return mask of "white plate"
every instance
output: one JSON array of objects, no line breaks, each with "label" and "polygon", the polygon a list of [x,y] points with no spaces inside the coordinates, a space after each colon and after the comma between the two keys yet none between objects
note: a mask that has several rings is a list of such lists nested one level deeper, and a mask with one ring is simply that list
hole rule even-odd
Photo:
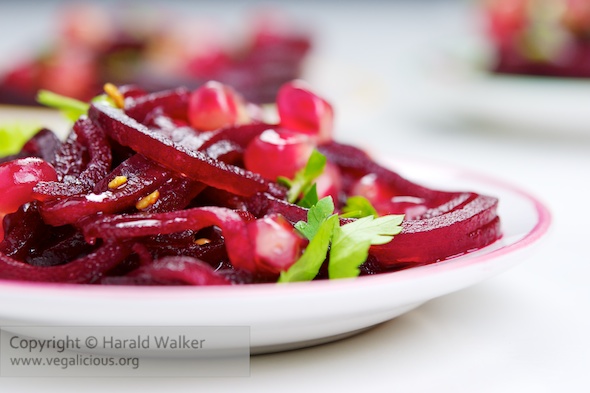
[{"label": "white plate", "polygon": [[286,285],[267,284],[226,287],[119,287],[47,284],[0,281],[0,326],[212,326],[249,326],[251,333],[251,353],[256,354],[298,348],[326,342],[345,337],[398,316],[430,300],[472,285],[497,274],[524,260],[548,229],[551,215],[541,202],[512,186],[490,179],[433,163],[395,160],[387,163],[408,177],[424,184],[447,189],[472,190],[496,196],[500,199],[499,211],[503,227],[503,238],[492,245],[477,252],[443,262],[398,272],[353,279],[290,284]]},{"label": "white plate", "polygon": [[422,87],[417,104],[421,104],[420,108],[435,112],[437,116],[484,125],[488,124],[506,130],[551,135],[590,136],[590,116],[587,103],[590,102],[590,79],[491,74],[485,67],[488,55],[482,42],[453,48],[443,48],[427,55],[418,68],[420,75],[414,75]]}]

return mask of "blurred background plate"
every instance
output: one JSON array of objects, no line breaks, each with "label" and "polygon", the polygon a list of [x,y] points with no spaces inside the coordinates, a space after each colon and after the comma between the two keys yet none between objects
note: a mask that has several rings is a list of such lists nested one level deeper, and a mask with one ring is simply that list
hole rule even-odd
[{"label": "blurred background plate", "polygon": [[423,115],[430,116],[438,122],[447,123],[461,123],[466,127],[491,129],[507,132],[515,131],[524,133],[584,137],[590,136],[590,80],[586,79],[508,75],[496,75],[486,71],[486,62],[487,56],[484,44],[476,42],[465,44],[459,39],[453,43],[437,48],[424,56],[420,55],[415,58],[412,72],[416,82],[416,86],[423,94],[414,94],[415,99],[413,103],[415,112],[424,110]]}]

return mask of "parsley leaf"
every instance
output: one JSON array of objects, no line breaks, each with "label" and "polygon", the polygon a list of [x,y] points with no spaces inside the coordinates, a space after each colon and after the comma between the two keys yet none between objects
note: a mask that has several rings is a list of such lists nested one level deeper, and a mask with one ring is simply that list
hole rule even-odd
[{"label": "parsley leaf", "polygon": [[[77,121],[81,116],[87,114],[90,104],[70,97],[65,96],[46,90],[40,90],[37,96],[37,100],[39,103],[49,107],[57,109],[69,120],[73,122]],[[101,103],[117,108],[117,106],[113,99],[106,94],[101,94],[95,97],[90,101],[93,103]]]},{"label": "parsley leaf", "polygon": [[402,229],[401,225],[404,215],[390,215],[377,218],[371,216],[367,216],[356,220],[337,228],[333,234],[332,245],[330,250],[329,275],[330,279],[337,278],[348,278],[358,276],[360,272],[359,267],[367,258],[369,249],[371,245],[378,245],[385,244],[392,240],[394,235],[399,234]]},{"label": "parsley leaf", "polygon": [[378,215],[377,211],[372,205],[365,197],[361,196],[353,196],[348,198],[346,204],[342,209],[343,214],[341,214],[341,217],[346,218],[359,218],[368,216],[372,216],[377,217]]},{"label": "parsley leaf", "polygon": [[326,164],[327,158],[316,149],[314,149],[307,162],[305,167],[298,171],[295,175],[294,179],[288,179],[284,177],[280,177],[278,180],[289,187],[289,190],[287,194],[287,198],[290,203],[295,203],[302,194],[306,195],[314,183],[314,182],[322,173]]},{"label": "parsley leaf", "polygon": [[310,208],[319,202],[319,197],[317,191],[317,187],[315,182],[303,196],[298,203],[299,206],[306,208]]},{"label": "parsley leaf", "polygon": [[68,97],[46,90],[39,90],[37,97],[37,101],[43,105],[57,109],[68,119],[74,123],[81,116],[87,113],[90,105],[86,103],[73,98]]},{"label": "parsley leaf", "polygon": [[299,281],[309,281],[314,279],[317,275],[326,257],[332,236],[334,232],[334,228],[338,227],[338,215],[331,215],[320,224],[315,233],[313,238],[309,243],[304,253],[287,271],[281,272],[278,282],[283,283]]},{"label": "parsley leaf", "polygon": [[321,224],[334,213],[334,204],[331,197],[325,197],[320,200],[313,206],[309,210],[307,216],[307,222],[300,221],[295,224],[295,228],[304,236],[309,240],[312,240],[318,231]]},{"label": "parsley leaf", "polygon": [[26,142],[38,131],[42,128],[40,125],[33,123],[28,123],[16,122],[14,123],[9,123],[0,125],[0,157],[18,153]]},{"label": "parsley leaf", "polygon": [[295,224],[295,228],[310,241],[303,255],[286,271],[282,272],[278,282],[282,283],[287,282],[311,280],[317,276],[319,270],[329,254],[328,271],[330,279],[356,277],[361,273],[359,268],[367,259],[369,250],[372,245],[386,244],[401,232],[404,215],[390,215],[376,218],[372,215],[365,216],[340,226],[340,217],[334,213],[334,204],[331,197],[324,197],[308,210],[307,222],[300,221]]}]

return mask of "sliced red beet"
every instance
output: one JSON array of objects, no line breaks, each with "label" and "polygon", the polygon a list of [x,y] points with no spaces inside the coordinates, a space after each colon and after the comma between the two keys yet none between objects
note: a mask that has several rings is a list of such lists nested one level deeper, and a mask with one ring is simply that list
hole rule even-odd
[{"label": "sliced red beet", "polygon": [[397,194],[406,197],[418,197],[424,207],[416,217],[408,217],[402,224],[403,232],[386,245],[372,247],[370,253],[376,257],[380,264],[388,267],[409,262],[416,264],[430,263],[485,246],[499,238],[499,221],[496,210],[498,199],[472,193],[439,191],[420,186],[401,177],[397,174],[373,162],[369,159],[361,157],[352,164],[347,160],[343,164],[346,169],[356,171],[362,174],[372,173],[385,183],[391,186]]},{"label": "sliced red beet", "polygon": [[264,123],[254,123],[252,124],[248,124],[228,127],[223,129],[218,130],[206,141],[202,144],[201,151],[209,148],[215,144],[225,140],[230,141],[241,147],[241,149],[245,149],[252,139],[259,135],[266,130],[270,128],[275,128],[275,126]]},{"label": "sliced red beet", "polygon": [[38,247],[39,240],[54,229],[42,221],[38,208],[38,201],[34,201],[30,203],[22,205],[16,212],[6,215],[3,220],[3,224],[5,233],[4,241],[0,241],[0,252],[19,260],[24,260],[30,252]]},{"label": "sliced red beet", "polygon": [[35,192],[45,198],[59,197],[63,197],[85,193],[92,190],[97,182],[104,178],[111,168],[112,158],[111,147],[104,132],[94,124],[88,118],[82,118],[74,124],[73,131],[77,136],[77,140],[84,146],[89,158],[83,170],[75,177],[68,177],[62,182],[41,182],[36,185]]},{"label": "sliced red beet", "polygon": [[381,265],[391,267],[401,264],[421,265],[438,261],[486,246],[499,238],[500,234],[499,219],[496,213],[498,199],[477,195],[468,203],[450,211],[430,218],[406,221],[402,225],[402,233],[397,236],[388,244],[372,247],[370,253],[376,257]]},{"label": "sliced red beet", "polygon": [[227,190],[239,195],[252,195],[257,192],[266,191],[277,193],[283,193],[275,184],[265,180],[257,174],[247,171],[242,168],[216,160],[199,151],[186,150],[154,131],[149,129],[117,109],[103,105],[96,104],[91,106],[89,113],[90,118],[95,121],[115,140],[119,143],[130,147],[165,167],[182,174],[194,180],[199,181],[211,186]]},{"label": "sliced red beet", "polygon": [[179,122],[171,118],[160,109],[162,108],[157,108],[148,115],[144,124],[154,131],[160,134],[167,139],[171,140],[176,145],[181,146],[189,150],[198,150],[210,139],[217,133],[217,131],[203,132],[198,132],[183,122]]},{"label": "sliced red beet", "polygon": [[86,242],[83,236],[79,231],[75,231],[64,239],[59,241],[53,240],[51,244],[47,248],[40,250],[35,250],[35,253],[31,253],[24,258],[24,261],[33,266],[55,266],[64,264],[88,254],[92,251],[94,247]]},{"label": "sliced red beet", "polygon": [[122,277],[109,277],[102,281],[108,284],[143,285],[195,285],[199,286],[218,285],[231,285],[231,282],[223,276],[214,271],[212,267],[206,263],[195,258],[186,256],[168,256],[155,261],[147,266],[143,266]]},{"label": "sliced red beet", "polygon": [[58,181],[74,181],[80,174],[86,166],[88,159],[86,148],[79,140],[78,134],[74,132],[70,132],[64,143],[62,143],[56,153],[54,158],[51,162],[55,168],[58,175]]},{"label": "sliced red beet", "polygon": [[181,255],[190,256],[209,263],[212,267],[217,268],[226,263],[230,264],[225,247],[224,238],[221,230],[217,227],[211,227],[198,231],[190,230],[168,234],[162,234],[145,238],[142,244],[150,254],[150,257],[154,260],[167,256],[179,256]]},{"label": "sliced red beet", "polygon": [[93,252],[85,256],[61,265],[46,267],[35,266],[13,259],[0,252],[0,279],[5,279],[29,281],[76,283],[92,283],[98,281],[103,275],[123,261],[131,252],[131,245],[127,243],[119,242],[117,243],[108,243],[101,246]]},{"label": "sliced red beet", "polygon": [[[170,171],[138,154],[137,154],[124,162],[107,177],[100,181],[95,187],[94,192],[82,195],[77,195],[65,198],[47,201],[41,207],[41,214],[46,223],[56,226],[75,223],[82,218],[98,213],[109,213],[122,212],[134,206],[140,198],[148,195],[154,191],[171,177]],[[126,179],[119,187],[109,188],[109,183],[119,176]]]},{"label": "sliced red beet", "polygon": [[180,177],[173,176],[164,183],[159,189],[159,196],[156,202],[144,209],[145,212],[152,213],[180,210],[188,206],[191,201],[206,187],[204,184]]},{"label": "sliced red beet", "polygon": [[142,213],[127,215],[105,215],[91,222],[86,222],[82,229],[88,241],[93,243],[97,238],[108,239],[125,239],[174,233],[189,230],[197,231],[214,225],[220,227],[224,235],[228,255],[232,263],[237,268],[255,272],[254,252],[252,248],[246,223],[254,218],[248,212],[238,211],[212,206],[200,208],[194,208],[171,212],[150,214]]},{"label": "sliced red beet", "polygon": [[145,95],[149,93],[147,92],[143,89],[137,85],[132,84],[128,84],[124,85],[118,86],[118,89],[125,99],[133,99],[145,96]]},{"label": "sliced red beet", "polygon": [[376,163],[367,153],[355,147],[334,142],[323,145],[318,149],[325,155],[329,161],[341,168],[343,174],[347,177],[357,179],[368,174],[374,174],[387,185],[396,195],[405,196],[413,196],[423,198],[429,206],[436,207],[446,202],[460,193],[446,192],[431,189],[417,184],[403,177],[397,173]]},{"label": "sliced red beet", "polygon": [[125,111],[128,116],[139,122],[144,122],[146,117],[151,112],[156,108],[160,108],[172,118],[187,120],[188,103],[190,96],[190,91],[185,88],[179,88],[175,89],[151,93],[144,95],[138,95],[130,99],[126,103]]}]

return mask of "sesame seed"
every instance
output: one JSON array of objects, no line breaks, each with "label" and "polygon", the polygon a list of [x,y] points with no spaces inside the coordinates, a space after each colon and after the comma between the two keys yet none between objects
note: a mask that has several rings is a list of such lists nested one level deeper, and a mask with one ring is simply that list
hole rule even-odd
[{"label": "sesame seed", "polygon": [[119,187],[126,183],[128,179],[127,178],[126,176],[117,176],[107,184],[109,189],[114,189]]},{"label": "sesame seed", "polygon": [[138,201],[135,206],[138,210],[142,210],[147,208],[157,202],[157,201],[159,197],[159,191],[157,190],[143,198]]},{"label": "sesame seed", "polygon": [[114,101],[115,105],[119,108],[124,108],[125,104],[124,101],[124,97],[117,87],[113,84],[111,83],[108,83],[104,84],[103,88],[106,94]]}]

